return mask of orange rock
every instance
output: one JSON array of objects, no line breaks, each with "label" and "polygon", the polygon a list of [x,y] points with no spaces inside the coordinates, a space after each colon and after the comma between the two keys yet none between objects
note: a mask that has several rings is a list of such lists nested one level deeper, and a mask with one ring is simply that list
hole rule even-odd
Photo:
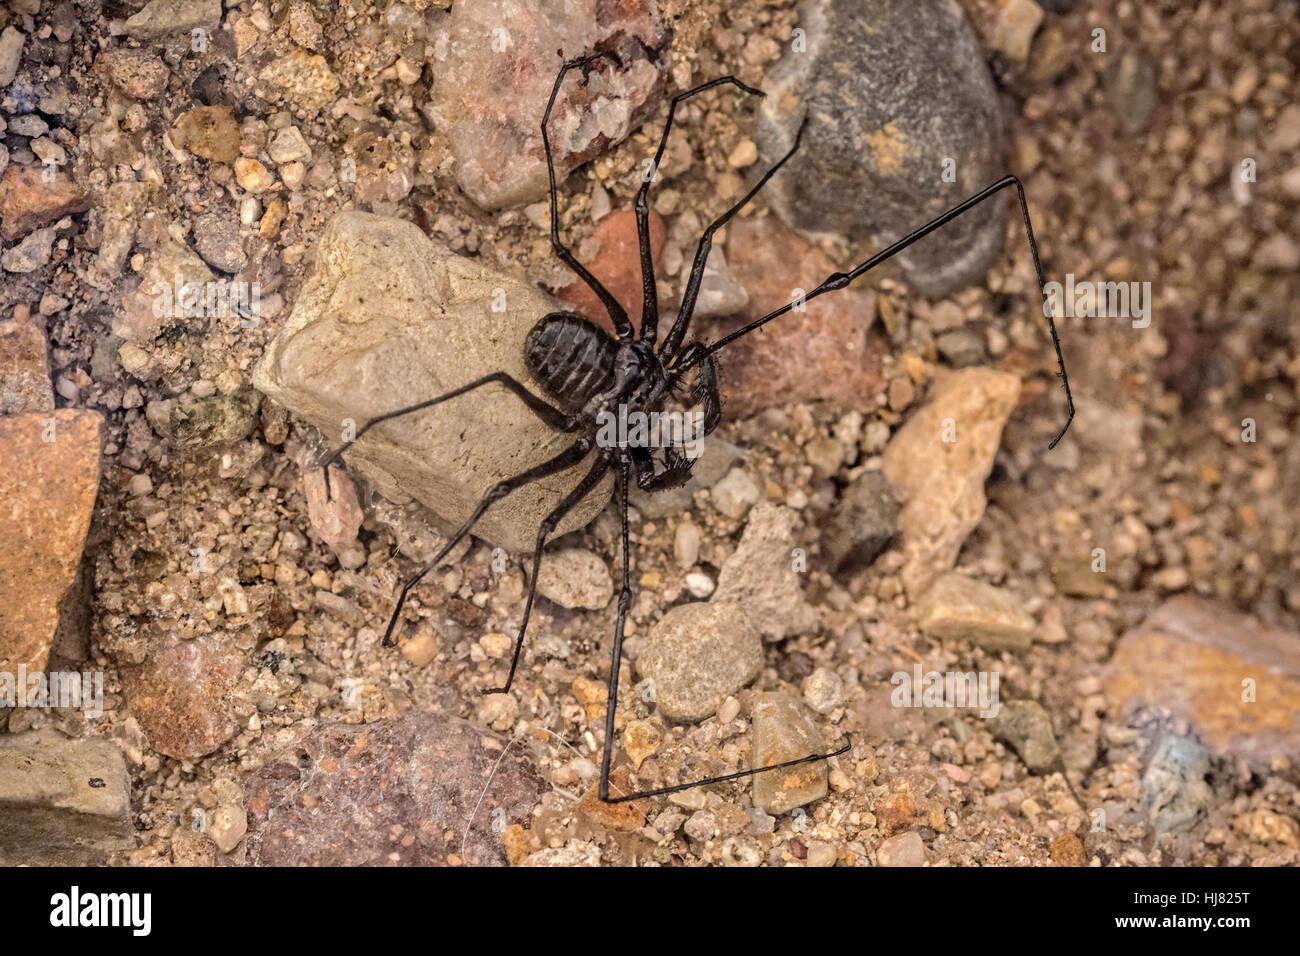
[{"label": "orange rock", "polygon": [[0,511],[0,604],[0,670],[14,675],[21,664],[29,672],[44,670],[57,625],[60,605],[74,578],[80,561],[99,484],[102,416],[94,411],[64,409],[55,411],[30,413],[0,419],[0,483],[4,504]]},{"label": "orange rock", "polygon": [[[579,811],[591,822],[606,829],[631,832],[638,829],[644,824],[648,808],[648,800],[638,800],[616,804],[605,803],[599,799],[598,785],[586,792],[580,800]],[[627,766],[620,766],[610,772],[610,797],[616,797],[621,793],[634,793],[637,788],[632,782]]]},{"label": "orange rock", "polygon": [[1164,708],[1191,724],[1200,740],[1223,754],[1244,758],[1260,772],[1267,772],[1276,756],[1300,763],[1300,636],[1284,632],[1219,603],[1185,594],[1171,599],[1121,639],[1107,670],[1104,687],[1112,707],[1127,712],[1141,706]]},{"label": "orange rock", "polygon": [[[643,297],[638,235],[634,210],[623,210],[609,215],[597,225],[593,235],[601,244],[595,259],[582,263],[608,290],[627,311],[633,324],[639,331]],[[558,297],[598,324],[612,331],[613,325],[604,306],[594,292],[580,279],[556,292]],[[652,258],[657,266],[665,241],[665,226],[660,216],[651,209],[649,217],[649,227]]]},{"label": "orange rock", "polygon": [[1069,833],[1051,841],[1049,845],[1049,851],[1052,861],[1059,866],[1070,867],[1077,867],[1084,866],[1086,862],[1083,844],[1077,835]]},{"label": "orange rock", "polygon": [[43,167],[32,165],[28,166],[11,166],[0,179],[0,235],[9,243],[37,228],[48,224],[66,215],[87,211],[89,202],[81,188],[64,174],[56,174],[52,181],[45,181]]},{"label": "orange rock", "polygon": [[508,862],[512,866],[517,866],[533,852],[532,833],[516,822],[506,827],[501,834],[502,842],[505,848]]}]

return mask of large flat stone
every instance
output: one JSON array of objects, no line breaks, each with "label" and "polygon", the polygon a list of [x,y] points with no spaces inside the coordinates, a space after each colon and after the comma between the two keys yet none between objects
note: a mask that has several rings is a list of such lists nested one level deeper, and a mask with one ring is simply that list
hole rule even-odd
[{"label": "large flat stone", "polygon": [[130,785],[121,751],[112,742],[96,739],[72,740],[49,728],[13,735],[0,735],[0,865],[63,865],[82,866],[102,864],[111,852],[132,848],[135,842],[130,810]]},{"label": "large flat stone", "polygon": [[[359,429],[371,417],[433,397],[495,371],[505,371],[539,392],[523,364],[523,343],[530,328],[555,305],[534,288],[436,245],[411,223],[354,211],[337,215],[324,230],[317,249],[315,270],[301,291],[294,311],[254,372],[255,387],[323,430],[333,444],[339,442],[347,418]],[[347,458],[388,497],[399,502],[414,496],[452,526],[461,524],[492,485],[553,457],[574,440],[552,431],[507,390],[492,384],[435,407],[381,424],[354,445]],[[513,551],[532,546],[539,523],[580,480],[591,461],[520,489],[494,506],[475,527],[473,534]],[[603,508],[612,491],[609,477],[560,525],[559,534],[584,526]]]}]

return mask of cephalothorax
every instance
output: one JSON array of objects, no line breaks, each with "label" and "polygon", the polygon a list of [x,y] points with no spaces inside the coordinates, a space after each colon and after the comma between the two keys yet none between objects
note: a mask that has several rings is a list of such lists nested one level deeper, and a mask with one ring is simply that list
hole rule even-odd
[{"label": "cephalothorax", "polygon": [[[620,412],[659,413],[674,393],[703,408],[702,429],[707,435],[722,419],[713,355],[728,344],[821,294],[844,288],[856,278],[1008,186],[1017,190],[1040,290],[1045,284],[1022,185],[1014,176],[1005,177],[845,273],[834,273],[810,292],[707,346],[687,337],[714,234],[745,206],[801,145],[802,126],[790,151],[773,165],[742,198],[704,231],[695,255],[677,315],[661,342],[658,335],[658,299],[650,247],[647,193],[654,176],[646,176],[635,201],[643,291],[639,334],[624,308],[561,242],[558,229],[557,192],[548,129],[551,112],[567,73],[577,69],[585,75],[601,60],[619,61],[612,53],[598,53],[565,62],[557,77],[541,125],[550,182],[551,242],[559,258],[591,288],[608,312],[615,331],[612,335],[586,317],[570,312],[555,312],[542,317],[526,338],[524,360],[530,374],[553,401],[546,401],[504,372],[490,374],[444,394],[382,415],[359,429],[352,441],[382,422],[439,404],[493,383],[509,390],[552,428],[575,436],[572,445],[550,460],[493,486],[438,554],[403,585],[384,638],[390,646],[408,594],[424,575],[437,566],[491,505],[525,484],[574,466],[595,450],[595,462],[580,482],[543,520],[535,541],[531,580],[505,686],[490,692],[508,692],[515,675],[537,589],[537,573],[544,545],[562,518],[614,469],[622,514],[622,579],[611,662],[599,796],[609,803],[665,794],[828,758],[848,751],[850,745],[778,764],[611,798],[609,778],[625,622],[632,596],[628,524],[628,492],[632,481],[650,493],[687,482],[695,460],[670,445],[656,458],[649,443],[614,443],[598,441],[600,422]],[[659,168],[678,103],[706,90],[729,84],[760,98],[765,94],[727,75],[673,97],[651,170]],[[1046,312],[1068,406],[1066,423],[1049,447],[1054,447],[1068,428],[1074,412],[1055,324]],[[324,462],[327,485],[330,464],[346,450],[345,444]]]}]

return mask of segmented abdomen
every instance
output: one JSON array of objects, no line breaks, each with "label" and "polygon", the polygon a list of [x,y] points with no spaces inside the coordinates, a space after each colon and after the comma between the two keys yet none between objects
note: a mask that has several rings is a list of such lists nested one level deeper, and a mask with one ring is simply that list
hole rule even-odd
[{"label": "segmented abdomen", "polygon": [[533,376],[566,411],[578,412],[589,399],[611,388],[618,345],[610,334],[584,317],[575,313],[557,312],[543,317],[527,335],[524,350],[525,365]]}]

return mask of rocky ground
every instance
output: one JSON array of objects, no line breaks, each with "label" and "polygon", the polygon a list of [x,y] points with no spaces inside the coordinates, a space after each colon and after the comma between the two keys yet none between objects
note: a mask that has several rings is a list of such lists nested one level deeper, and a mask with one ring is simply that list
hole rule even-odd
[{"label": "rocky ground", "polygon": [[[958,5],[847,0],[623,3],[426,0],[7,0],[0,31],[0,671],[100,674],[104,707],[0,706],[0,861],[168,865],[427,863],[738,865],[1280,865],[1300,860],[1300,602],[1297,288],[1300,271],[1300,18],[1292,0],[1223,3],[966,0]],[[764,104],[728,86],[682,104],[650,198],[663,333],[681,298],[699,234],[783,152],[804,102],[812,116],[799,156],[715,238],[694,332],[706,340],[780,305],[1008,171],[1023,179],[1048,280],[1151,283],[1148,319],[1057,315],[1077,414],[1061,444],[1047,449],[1066,416],[1031,259],[1011,198],[721,353],[725,417],[685,490],[631,498],[634,585],[616,723],[615,790],[664,786],[852,743],[845,755],[776,775],[609,807],[595,799],[620,572],[618,507],[604,484],[550,549],[514,688],[498,695],[523,611],[532,528],[567,485],[543,489],[451,553],[413,592],[395,649],[380,642],[402,580],[432,556],[494,474],[559,450],[503,396],[480,395],[455,414],[386,426],[325,482],[315,464],[353,423],[520,359],[518,345],[548,295],[597,315],[598,302],[553,255],[537,125],[562,49],[619,53],[556,103],[561,235],[639,318],[633,202],[674,93],[727,73],[771,90]],[[970,671],[997,688],[998,712],[932,695],[900,707],[903,676]],[[256,287],[254,308],[217,299]]]}]

